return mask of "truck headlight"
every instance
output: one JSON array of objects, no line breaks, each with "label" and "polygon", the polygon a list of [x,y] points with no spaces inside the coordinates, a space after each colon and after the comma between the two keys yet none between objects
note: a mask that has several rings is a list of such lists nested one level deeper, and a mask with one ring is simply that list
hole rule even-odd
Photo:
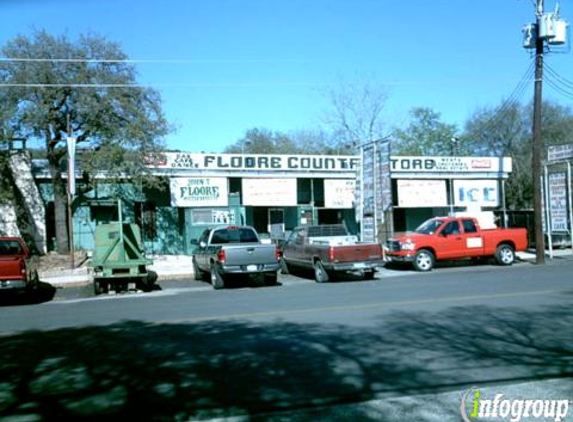
[{"label": "truck headlight", "polygon": [[410,251],[415,249],[415,244],[409,240],[407,240],[407,241],[401,244],[401,249],[404,250],[408,250]]}]

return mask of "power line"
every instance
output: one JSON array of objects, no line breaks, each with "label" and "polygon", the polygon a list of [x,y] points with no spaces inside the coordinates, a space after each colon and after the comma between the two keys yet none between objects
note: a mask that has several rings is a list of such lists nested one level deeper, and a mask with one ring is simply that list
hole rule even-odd
[{"label": "power line", "polygon": [[113,63],[134,64],[138,63],[147,64],[183,64],[206,63],[230,63],[234,62],[245,63],[286,63],[290,62],[295,63],[316,61],[315,60],[301,59],[250,59],[246,58],[214,59],[101,59],[79,58],[30,58],[8,57],[0,57],[0,62],[27,63]]},{"label": "power line", "polygon": [[528,83],[530,82],[534,72],[535,63],[533,59],[516,87],[509,96],[498,108],[495,114],[482,125],[480,131],[486,132],[492,129],[500,121],[504,118],[506,113],[510,110],[510,108],[520,101],[524,94]]},{"label": "power line", "polygon": [[561,83],[573,89],[573,82],[568,80],[553,69],[546,63],[545,62],[545,67],[549,74],[557,79]]}]

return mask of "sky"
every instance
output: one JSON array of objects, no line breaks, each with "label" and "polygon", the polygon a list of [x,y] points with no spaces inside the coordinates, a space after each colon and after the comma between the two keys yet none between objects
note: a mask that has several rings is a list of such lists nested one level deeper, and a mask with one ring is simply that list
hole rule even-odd
[{"label": "sky", "polygon": [[[74,40],[79,34],[96,33],[120,44],[139,71],[138,82],[153,87],[161,93],[165,115],[176,130],[166,138],[167,148],[193,152],[200,151],[219,152],[242,137],[247,130],[255,127],[284,132],[322,128],[330,106],[327,91],[359,80],[371,80],[387,92],[388,99],[383,112],[383,119],[388,128],[407,125],[412,107],[428,107],[439,113],[443,122],[458,125],[461,131],[465,122],[477,109],[496,106],[516,90],[533,61],[532,52],[522,47],[522,26],[535,20],[533,0],[155,0],[0,0],[0,46],[17,35],[31,34],[36,29],[44,29],[55,35],[66,34]],[[573,80],[573,56],[562,49],[545,57],[553,72]],[[547,86],[543,97],[567,105],[573,97]],[[573,22],[573,1],[563,0],[560,17]],[[522,102],[529,102],[533,94],[533,79],[519,92]],[[545,0],[546,12],[555,9],[555,1]]]}]

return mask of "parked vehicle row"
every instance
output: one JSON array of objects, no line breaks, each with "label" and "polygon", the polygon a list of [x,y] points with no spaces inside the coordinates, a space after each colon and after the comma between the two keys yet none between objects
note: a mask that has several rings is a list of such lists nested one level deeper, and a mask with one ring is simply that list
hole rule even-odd
[{"label": "parked vehicle row", "polygon": [[471,217],[439,217],[428,220],[411,233],[396,236],[388,240],[383,247],[379,244],[359,242],[356,236],[350,235],[344,225],[307,225],[294,228],[287,239],[277,245],[262,244],[255,230],[248,226],[223,226],[205,230],[198,241],[194,242],[197,246],[193,261],[196,280],[210,279],[215,289],[220,289],[233,282],[233,275],[246,274],[266,284],[276,284],[278,271],[287,274],[296,269],[313,271],[315,281],[319,283],[327,282],[347,273],[357,274],[366,280],[373,279],[376,272],[387,262],[409,263],[418,271],[426,272],[432,270],[436,262],[443,260],[494,258],[499,265],[512,265],[515,260],[515,252],[527,250],[527,234],[525,229],[481,228],[478,219]]},{"label": "parked vehicle row", "polygon": [[[515,252],[527,250],[527,234],[525,229],[482,228],[475,217],[433,217],[410,233],[395,236],[382,244],[360,242],[356,236],[350,235],[344,225],[308,225],[296,227],[287,238],[276,245],[262,240],[253,227],[232,225],[218,226],[206,229],[197,240],[191,242],[196,246],[192,259],[195,280],[210,281],[214,289],[221,289],[246,276],[260,285],[275,285],[279,271],[286,275],[296,269],[313,271],[315,282],[324,283],[349,273],[370,281],[386,262],[410,263],[416,270],[424,272],[432,270],[437,260],[494,258],[499,265],[512,265],[515,260]],[[143,291],[151,291],[157,278],[156,274],[146,268],[152,261],[144,258],[138,226],[131,224],[100,225],[96,231],[96,247],[91,265],[93,269],[94,290],[97,295],[112,288],[116,291],[127,290],[130,284]],[[31,254],[23,240],[15,237],[1,237],[0,242],[0,292],[21,292],[36,288],[39,282],[38,273],[30,258]]]}]

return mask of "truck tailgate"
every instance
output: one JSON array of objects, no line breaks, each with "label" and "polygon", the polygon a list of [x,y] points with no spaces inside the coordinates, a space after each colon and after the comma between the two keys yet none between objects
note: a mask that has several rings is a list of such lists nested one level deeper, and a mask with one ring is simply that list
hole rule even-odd
[{"label": "truck tailgate", "polygon": [[13,280],[22,278],[21,268],[20,264],[21,258],[19,257],[12,257],[2,256],[0,259],[0,280]]},{"label": "truck tailgate", "polygon": [[230,266],[237,265],[272,264],[277,262],[276,255],[276,247],[272,244],[242,244],[240,245],[225,245],[223,248],[225,251],[226,258],[225,263]]},{"label": "truck tailgate", "polygon": [[338,246],[333,246],[334,262],[357,262],[382,259],[382,249],[380,244],[357,244],[356,245]]}]

